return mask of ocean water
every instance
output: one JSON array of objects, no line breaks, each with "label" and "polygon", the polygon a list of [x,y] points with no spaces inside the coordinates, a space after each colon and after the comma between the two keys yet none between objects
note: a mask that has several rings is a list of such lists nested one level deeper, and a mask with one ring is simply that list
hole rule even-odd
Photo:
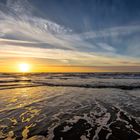
[{"label": "ocean water", "polygon": [[6,73],[8,74],[1,73],[0,76],[0,140],[23,140],[72,140],[140,140],[140,73],[43,73],[35,74],[31,73],[27,74],[14,74]]}]

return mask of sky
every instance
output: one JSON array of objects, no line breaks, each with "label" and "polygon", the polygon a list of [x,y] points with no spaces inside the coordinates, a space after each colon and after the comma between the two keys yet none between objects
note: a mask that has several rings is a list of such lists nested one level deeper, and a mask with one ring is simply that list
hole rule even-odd
[{"label": "sky", "polygon": [[140,0],[0,0],[0,72],[18,72],[18,63],[28,63],[32,65],[32,71],[37,72],[42,72],[46,71],[53,72],[88,72],[95,71],[99,72],[110,71],[140,71]]}]

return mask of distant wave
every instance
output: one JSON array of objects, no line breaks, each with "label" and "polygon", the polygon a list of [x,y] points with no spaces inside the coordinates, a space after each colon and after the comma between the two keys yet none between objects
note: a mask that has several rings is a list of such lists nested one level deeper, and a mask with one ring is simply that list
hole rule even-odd
[{"label": "distant wave", "polygon": [[13,80],[1,81],[0,79],[0,83],[7,83],[20,82],[31,82],[31,80]]},{"label": "distant wave", "polygon": [[128,85],[87,85],[89,84],[85,85],[81,85],[69,84],[58,84],[48,83],[34,82],[35,83],[40,84],[46,86],[44,85],[49,86],[56,86],[71,87],[76,87],[91,88],[115,88],[119,89],[128,90],[139,89],[140,87],[140,85],[138,85],[134,86],[136,85],[129,86],[131,85],[126,86]]},{"label": "distant wave", "polygon": [[39,77],[43,76],[44,77],[50,78],[59,77],[59,78],[64,77],[69,77],[67,78],[73,77],[88,78],[90,77],[95,78],[100,78],[107,79],[105,78],[109,79],[107,78],[120,79],[140,79],[140,72],[124,72],[126,73],[116,72],[118,73],[114,72],[103,73],[99,72],[101,73],[23,73],[25,74],[19,73],[0,73],[0,78],[3,77],[12,77],[16,78],[24,76],[27,77],[32,77],[34,76]]},{"label": "distant wave", "polygon": [[29,87],[36,86],[49,86],[54,87],[52,86],[70,87],[89,88],[112,88],[126,90],[140,89],[140,73],[29,73],[25,74],[15,73],[16,74],[6,73],[8,74],[1,73],[0,76],[0,90],[6,89],[17,88]]}]

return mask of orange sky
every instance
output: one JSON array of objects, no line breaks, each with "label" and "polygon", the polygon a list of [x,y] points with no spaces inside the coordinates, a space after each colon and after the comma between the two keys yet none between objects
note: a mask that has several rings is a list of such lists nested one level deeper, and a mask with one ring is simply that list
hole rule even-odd
[{"label": "orange sky", "polygon": [[19,65],[25,63],[29,65],[29,67],[30,67],[28,72],[140,72],[140,66],[132,65],[115,65],[115,64],[111,66],[107,65],[94,65],[94,60],[93,62],[93,66],[85,65],[87,66],[81,65],[83,64],[79,65],[75,64],[76,65],[62,64],[58,64],[54,62],[52,62],[52,60],[41,59],[29,58],[22,58],[18,57],[16,58],[8,58],[0,59],[0,72],[21,72]]},{"label": "orange sky", "polygon": [[[41,66],[30,64],[29,63],[30,67],[28,72],[140,72],[140,67],[138,66],[91,66],[93,67],[89,66],[84,67],[78,66]],[[4,66],[0,66],[0,72],[21,72],[21,71],[18,64],[14,65]]]}]

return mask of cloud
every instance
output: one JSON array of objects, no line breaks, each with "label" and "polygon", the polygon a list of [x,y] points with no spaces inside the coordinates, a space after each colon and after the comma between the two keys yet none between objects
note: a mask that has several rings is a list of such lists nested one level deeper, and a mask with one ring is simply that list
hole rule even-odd
[{"label": "cloud", "polygon": [[[58,24],[46,18],[44,18],[42,14],[26,0],[8,0],[6,5],[0,5],[0,54],[1,52],[0,58],[13,57],[25,57],[38,58],[53,59],[60,62],[60,64],[75,65],[79,64],[80,65],[120,65],[139,64],[136,62],[140,61],[132,57],[126,56],[121,55],[117,53],[117,49],[111,44],[103,40],[99,40],[97,39],[103,37],[105,38],[110,36],[115,37],[119,35],[128,35],[140,31],[140,26],[125,26],[108,28],[101,31],[93,31],[77,34],[74,30],[64,26]],[[91,43],[88,39],[94,39]],[[129,63],[120,63],[126,61]]]},{"label": "cloud", "polygon": [[114,47],[110,46],[110,45],[103,42],[97,44],[103,49],[107,51],[114,52],[116,51]]},{"label": "cloud", "polygon": [[[0,21],[1,34],[4,35],[5,35],[5,37],[9,36],[13,36],[15,38],[21,39],[22,41],[22,36],[24,39],[24,37],[28,39],[42,42],[53,43],[57,45],[58,44],[62,45],[64,43],[56,37],[55,38],[54,34],[65,34],[66,32],[70,32],[71,30],[57,24],[46,19],[42,19],[44,18],[33,16],[35,15],[28,14],[29,11],[27,7],[31,5],[28,3],[24,4],[24,1],[21,2],[21,0],[17,0],[13,2],[13,0],[8,0],[8,2],[7,6],[2,6],[4,7],[4,11],[1,10],[0,13],[1,20]],[[5,14],[5,10],[10,11],[6,13]],[[32,11],[32,7],[31,6],[30,12]],[[20,5],[21,3],[23,5]],[[26,0],[25,2],[27,2]]]},{"label": "cloud", "polygon": [[77,35],[81,36],[81,38],[89,39],[94,38],[108,37],[112,36],[110,37],[113,37],[121,35],[129,35],[133,33],[140,32],[140,25],[128,25],[124,26],[112,27],[104,29],[97,31],[95,31],[85,32]]},{"label": "cloud", "polygon": [[[107,57],[102,54],[98,53],[91,52],[89,53],[76,51],[74,50],[69,50],[53,49],[49,48],[51,49],[42,48],[16,46],[6,45],[4,51],[1,47],[0,50],[1,54],[0,58],[18,57],[20,58],[24,57],[31,58],[43,58],[47,60],[51,59],[54,60],[55,60],[60,63],[57,65],[64,65],[62,64],[71,65],[90,66],[94,66],[94,65],[98,66],[111,65],[127,65],[131,64],[134,65],[139,63],[139,60],[131,58],[131,59],[127,57],[113,56],[111,56],[111,55]],[[125,64],[121,62],[126,62]],[[18,47],[18,49],[16,48]],[[56,66],[56,63],[55,64]]]}]

